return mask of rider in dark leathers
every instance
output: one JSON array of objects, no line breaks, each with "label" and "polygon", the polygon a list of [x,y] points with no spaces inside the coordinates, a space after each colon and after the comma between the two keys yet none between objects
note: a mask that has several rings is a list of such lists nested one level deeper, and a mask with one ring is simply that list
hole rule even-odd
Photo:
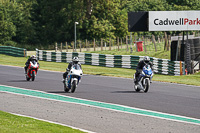
[{"label": "rider in dark leathers", "polygon": [[34,61],[35,60],[38,64],[39,65],[38,61],[37,60],[35,55],[33,55],[26,61],[25,65],[27,66],[24,67],[25,71],[25,74],[27,74],[27,69],[30,63],[30,61]]},{"label": "rider in dark leathers", "polygon": [[[149,57],[147,56],[146,55],[143,59],[143,60],[140,61],[137,66],[135,76],[135,80],[136,78],[135,83],[137,84],[139,79],[138,78],[139,74],[143,71],[143,67],[147,64],[148,66],[149,64],[153,72],[153,63],[151,62]],[[151,78],[150,81],[151,83]]]},{"label": "rider in dark leathers", "polygon": [[64,83],[69,71],[71,70],[71,68],[74,64],[78,64],[82,70],[81,65],[79,62],[79,58],[77,57],[75,57],[71,60],[73,61],[69,63],[67,69],[66,67],[66,71],[67,72],[63,73],[63,83]]}]

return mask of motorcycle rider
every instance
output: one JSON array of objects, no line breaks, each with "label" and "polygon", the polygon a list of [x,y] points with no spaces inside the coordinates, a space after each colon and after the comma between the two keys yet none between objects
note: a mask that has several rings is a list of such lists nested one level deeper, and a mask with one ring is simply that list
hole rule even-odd
[{"label": "motorcycle rider", "polygon": [[[136,81],[135,79],[135,84],[137,84],[139,79],[138,78],[139,74],[143,71],[143,67],[146,65],[150,65],[150,66],[153,72],[153,64],[150,60],[150,57],[148,56],[146,56],[142,59],[144,60],[141,60],[138,64],[136,70],[135,77]],[[151,78],[150,81],[151,83]]]},{"label": "motorcycle rider", "polygon": [[63,83],[65,83],[65,80],[68,74],[68,73],[71,69],[74,64],[78,64],[82,70],[81,65],[79,62],[79,58],[77,57],[75,57],[71,60],[73,61],[69,63],[67,69],[66,67],[66,71],[67,72],[63,73]]},{"label": "motorcycle rider", "polygon": [[38,61],[37,60],[35,55],[33,55],[26,61],[25,65],[27,66],[24,67],[25,71],[25,74],[27,74],[27,69],[30,63],[30,61],[34,61],[35,60],[38,64],[39,65]]}]

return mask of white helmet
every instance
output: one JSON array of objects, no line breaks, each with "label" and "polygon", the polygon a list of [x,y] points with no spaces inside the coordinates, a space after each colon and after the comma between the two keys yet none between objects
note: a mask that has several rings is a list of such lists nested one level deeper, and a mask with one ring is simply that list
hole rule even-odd
[{"label": "white helmet", "polygon": [[37,56],[33,55],[32,54],[31,59],[35,60],[37,58],[35,57]]},{"label": "white helmet", "polygon": [[75,57],[72,59],[73,63],[77,64],[79,62],[79,58],[77,57]]},{"label": "white helmet", "polygon": [[149,63],[150,59],[150,57],[149,56],[145,56],[143,59],[143,60],[145,63]]}]

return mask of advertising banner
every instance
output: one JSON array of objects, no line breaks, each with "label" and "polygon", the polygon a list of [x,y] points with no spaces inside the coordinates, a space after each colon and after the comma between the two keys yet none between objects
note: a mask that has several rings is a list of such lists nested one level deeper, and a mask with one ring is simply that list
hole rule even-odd
[{"label": "advertising banner", "polygon": [[200,30],[200,11],[149,11],[149,31],[183,31],[196,30]]}]

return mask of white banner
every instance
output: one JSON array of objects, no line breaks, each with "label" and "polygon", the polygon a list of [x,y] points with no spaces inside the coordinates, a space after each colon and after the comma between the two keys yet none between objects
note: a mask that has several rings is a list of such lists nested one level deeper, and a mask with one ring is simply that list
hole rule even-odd
[{"label": "white banner", "polygon": [[196,30],[200,30],[200,11],[149,11],[149,31],[181,31]]}]

